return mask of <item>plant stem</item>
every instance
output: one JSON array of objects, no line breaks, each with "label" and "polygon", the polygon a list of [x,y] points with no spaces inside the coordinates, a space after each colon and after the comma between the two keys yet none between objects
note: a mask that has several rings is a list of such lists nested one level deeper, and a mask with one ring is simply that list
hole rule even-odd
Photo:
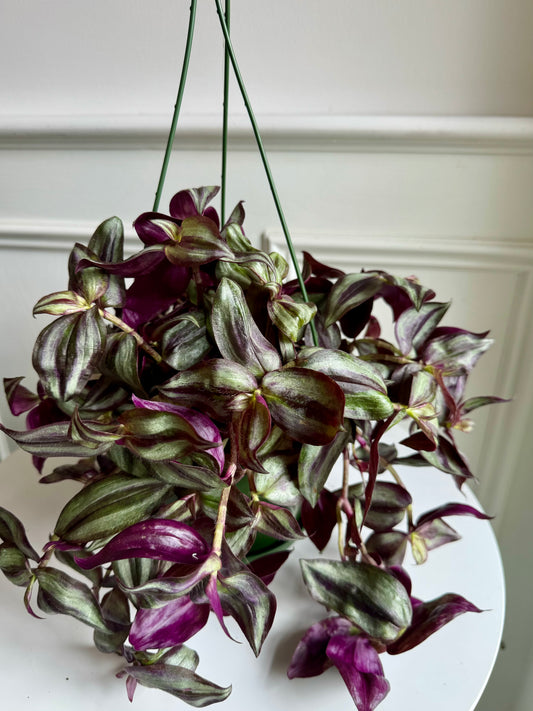
[{"label": "plant stem", "polygon": [[231,484],[223,489],[218,511],[217,519],[215,527],[212,550],[216,555],[220,556],[222,548],[222,544],[225,527],[227,512],[227,508],[229,497],[231,490]]},{"label": "plant stem", "polygon": [[[401,478],[397,472],[393,465],[387,462],[386,465],[387,470],[391,473],[397,484],[407,491],[407,490]],[[413,518],[413,514],[412,503],[407,508],[407,515],[409,530],[412,530],[414,527]]]},{"label": "plant stem", "polygon": [[114,314],[113,314],[102,309],[98,309],[101,316],[123,331],[133,336],[140,348],[153,358],[157,363],[161,363],[163,359],[161,355],[151,346],[144,340],[140,334]]},{"label": "plant stem", "polygon": [[[229,55],[234,73],[248,114],[266,175],[281,225],[300,288],[304,301],[309,301],[306,289],[284,214],[279,198],[270,167],[255,117],[236,59],[229,32],[219,0],[215,0],[220,23],[226,44],[226,50]],[[314,345],[318,346],[318,336],[313,320],[310,324]]]},{"label": "plant stem", "polygon": [[[223,117],[222,140],[222,155],[221,178],[221,225],[225,225],[226,188],[227,152],[228,130],[229,89],[229,74],[230,60],[227,42],[225,42],[224,61],[224,79],[223,102]],[[231,0],[225,0],[225,19],[229,34],[230,31],[230,22]]]},{"label": "plant stem", "polygon": [[178,92],[171,125],[168,137],[162,166],[152,211],[157,212],[159,205],[164,184],[173,144],[186,81],[193,39],[196,12],[197,0],[191,0],[189,15],[189,24],[185,52],[182,67]]}]

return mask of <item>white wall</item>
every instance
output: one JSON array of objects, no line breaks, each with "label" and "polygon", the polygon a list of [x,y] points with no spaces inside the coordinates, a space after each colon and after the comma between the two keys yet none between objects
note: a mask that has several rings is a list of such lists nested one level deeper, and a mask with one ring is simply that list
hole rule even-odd
[{"label": "white wall", "polygon": [[[531,28],[533,21],[533,4],[527,0],[384,0],[232,0],[234,42],[259,113],[354,115],[358,114],[529,115],[533,114]],[[4,3],[0,28],[0,48],[3,69],[1,113],[12,114],[156,114],[167,112],[175,93],[175,79],[182,56],[189,0],[95,0],[91,2],[22,0],[16,3]],[[191,65],[191,86],[185,109],[192,113],[218,112],[220,71],[214,51],[222,50],[213,1],[201,0],[198,12],[198,33]]]},{"label": "white wall", "polygon": [[[515,396],[513,404],[479,414],[477,430],[466,444],[481,482],[480,493],[487,508],[498,513],[497,525],[508,578],[509,605],[505,647],[479,710],[516,709],[533,708],[532,684],[521,686],[533,658],[531,609],[533,560],[529,545],[530,449],[533,384],[529,372],[533,354],[533,199],[533,3],[529,0],[335,0],[232,0],[233,35],[242,70],[262,126],[290,226],[299,245],[356,267],[363,264],[413,273],[438,286],[441,299],[454,298],[452,320],[472,329],[491,329],[497,342],[476,373],[475,392]],[[128,226],[137,214],[151,207],[184,45],[189,1],[95,0],[91,3],[25,0],[3,6],[0,42],[0,376],[28,373],[31,344],[43,322],[29,318],[33,303],[44,293],[61,288],[66,281],[65,258],[72,241],[86,238],[103,218],[118,213]],[[162,204],[179,188],[218,182],[221,41],[213,2],[199,2],[198,26],[183,109],[184,114]],[[280,233],[262,172],[234,87],[229,201],[246,200],[248,233],[257,243],[263,231],[276,243]]]}]

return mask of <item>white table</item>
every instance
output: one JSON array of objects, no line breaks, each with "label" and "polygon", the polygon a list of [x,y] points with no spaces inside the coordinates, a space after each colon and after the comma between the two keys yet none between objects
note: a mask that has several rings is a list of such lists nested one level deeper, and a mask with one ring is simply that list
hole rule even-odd
[{"label": "white table", "polygon": [[[378,711],[473,711],[491,672],[500,643],[504,612],[504,577],[498,547],[489,523],[468,517],[447,519],[465,538],[433,551],[424,567],[407,563],[416,596],[428,600],[450,591],[461,594],[487,612],[481,614],[465,613],[418,647],[402,655],[381,657],[392,690]],[[63,709],[125,711],[155,709],[162,711],[190,708],[177,699],[160,691],[138,687],[132,706],[127,699],[123,681],[113,677],[122,664],[118,656],[100,654],[92,645],[92,630],[73,619],[59,615],[36,621],[26,613],[22,601],[23,589],[11,585],[0,572],[0,697],[4,710],[59,711]],[[277,617],[258,661],[246,643],[236,645],[221,632],[215,619],[188,644],[200,654],[198,673],[223,686],[233,683],[233,693],[219,708],[228,711],[240,711],[251,707],[256,711],[323,711],[329,707],[341,711],[351,711],[355,708],[338,673],[333,668],[318,678],[287,680],[286,672],[294,647],[307,627],[324,616],[324,609],[310,599],[302,583],[298,559],[319,555],[308,541],[299,544],[271,586],[278,598]],[[40,486],[27,454],[19,451],[0,465],[0,503],[24,521],[30,540],[37,550],[43,545],[61,507],[79,487],[71,482]],[[465,501],[448,476],[431,469],[404,469],[401,474],[415,501],[415,518],[430,508],[448,501]],[[475,497],[467,491],[466,502],[479,507]]]}]

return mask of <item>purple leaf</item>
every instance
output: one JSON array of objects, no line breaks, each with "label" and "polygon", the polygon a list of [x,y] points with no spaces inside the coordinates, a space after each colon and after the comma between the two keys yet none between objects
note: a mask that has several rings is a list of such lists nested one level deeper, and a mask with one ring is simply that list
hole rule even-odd
[{"label": "purple leaf", "polygon": [[420,356],[426,364],[430,364],[439,369],[446,375],[455,375],[468,374],[475,365],[480,357],[492,344],[492,339],[486,338],[487,333],[476,334],[465,330],[454,328],[437,328],[433,333],[431,339],[427,341]]},{"label": "purple leaf", "polygon": [[38,396],[21,384],[24,376],[13,378],[4,378],[3,383],[7,401],[10,409],[13,415],[17,416],[35,407],[40,401]]},{"label": "purple leaf", "polygon": [[205,592],[210,606],[218,620],[225,634],[234,641],[236,641],[230,633],[224,621],[224,612],[219,592],[219,586],[216,570],[209,575],[209,578],[205,590]]},{"label": "purple leaf", "polygon": [[460,595],[449,593],[431,601],[421,603],[413,607],[413,618],[411,624],[401,637],[386,648],[390,655],[402,653],[418,645],[431,635],[456,617],[466,612],[483,612],[481,610]]},{"label": "purple leaf", "polygon": [[407,534],[400,531],[386,531],[373,533],[366,542],[367,551],[372,554],[376,553],[387,566],[400,565],[403,561],[405,554],[407,543]]},{"label": "purple leaf", "polygon": [[427,551],[432,550],[445,544],[459,540],[461,537],[455,530],[441,519],[437,518],[417,526],[413,533],[417,536],[423,539],[424,544]]},{"label": "purple leaf", "polygon": [[133,647],[138,650],[165,648],[183,643],[196,634],[206,624],[209,614],[209,605],[193,603],[187,594],[160,607],[148,609],[138,609],[130,631],[129,640]]},{"label": "purple leaf", "polygon": [[388,693],[390,689],[389,682],[385,679],[378,653],[369,640],[358,635],[335,635],[329,641],[326,652],[328,657],[338,669],[359,711],[372,711],[378,706]]},{"label": "purple leaf", "polygon": [[466,414],[480,407],[488,405],[488,404],[503,403],[509,402],[509,400],[507,399],[494,396],[479,396],[470,398],[463,403],[461,409]]},{"label": "purple leaf", "polygon": [[312,625],[307,631],[297,646],[287,672],[289,679],[296,678],[305,678],[319,675],[332,665],[332,660],[325,654],[331,637],[338,634],[349,635],[354,629],[353,623],[341,617],[330,617]]},{"label": "purple leaf", "polygon": [[328,279],[334,279],[343,277],[346,274],[341,270],[324,264],[315,259],[308,251],[302,251],[304,264],[303,265],[303,274],[304,278],[314,275]]},{"label": "purple leaf", "polygon": [[181,221],[170,217],[162,213],[154,212],[145,212],[138,216],[134,222],[134,227],[141,241],[146,245],[159,245],[164,244],[179,238]]},{"label": "purple leaf", "polygon": [[96,554],[89,558],[75,558],[77,564],[85,570],[114,561],[129,558],[148,558],[179,563],[193,564],[205,560],[209,554],[209,547],[205,540],[191,527],[186,524],[166,519],[149,519],[132,525],[120,532]]},{"label": "purple leaf", "polygon": [[127,291],[122,318],[129,325],[135,328],[145,323],[164,311],[170,306],[176,302],[186,289],[190,278],[190,269],[174,265],[168,262],[161,253],[161,258],[145,274],[142,270]]},{"label": "purple leaf", "polygon": [[492,517],[468,505],[459,503],[447,503],[429,511],[422,515],[418,520],[416,524],[417,528],[423,524],[434,520],[440,518],[447,516],[468,515],[473,516],[479,519],[491,519]]},{"label": "purple leaf", "polygon": [[290,554],[291,550],[284,550],[268,554],[262,555],[251,562],[250,562],[248,566],[252,573],[262,580],[267,587],[272,582],[278,570],[285,562]]},{"label": "purple leaf", "polygon": [[303,525],[309,537],[319,551],[322,551],[330,540],[331,534],[337,523],[337,497],[331,492],[326,489],[322,489],[316,506],[312,508],[308,501],[304,500],[301,513]]},{"label": "purple leaf", "polygon": [[395,331],[396,339],[402,352],[407,356],[414,346],[415,350],[421,346],[444,316],[451,304],[447,303],[429,302],[421,306],[418,311],[415,307],[404,310],[397,320],[395,327]]},{"label": "purple leaf", "polygon": [[111,274],[115,274],[127,278],[133,278],[141,276],[153,270],[165,257],[162,246],[152,246],[144,249],[121,262],[113,263],[87,258],[81,259],[77,267],[78,270],[94,266],[99,268]]},{"label": "purple leaf", "polygon": [[218,218],[215,211],[212,207],[208,207],[208,203],[216,196],[219,191],[219,186],[207,186],[199,188],[180,191],[174,195],[170,202],[169,210],[171,215],[179,220],[204,214],[213,219],[213,215],[217,218],[214,220],[218,225]]}]

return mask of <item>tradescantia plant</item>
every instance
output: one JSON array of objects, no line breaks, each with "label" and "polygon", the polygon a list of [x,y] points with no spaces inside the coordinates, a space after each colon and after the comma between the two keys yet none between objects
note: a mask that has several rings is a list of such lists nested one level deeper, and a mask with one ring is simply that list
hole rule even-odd
[{"label": "tradescantia plant", "polygon": [[[324,619],[313,622],[295,650],[289,677],[317,675],[333,664],[338,669],[359,711],[373,710],[389,690],[379,655],[408,651],[457,615],[479,609],[461,596],[448,593],[428,602],[415,598],[402,562],[408,546],[420,564],[432,549],[459,538],[445,519],[453,515],[487,516],[464,503],[446,503],[413,521],[411,497],[394,469],[395,463],[430,464],[454,477],[459,487],[473,476],[454,441],[454,431],[470,429],[470,411],[497,398],[463,398],[468,374],[491,343],[487,336],[440,324],[449,305],[434,300],[434,293],[417,282],[376,270],[347,275],[304,254],[303,274],[309,301],[304,301],[297,281],[287,280],[288,265],[282,255],[258,250],[245,237],[243,205],[239,204],[222,227],[211,203],[216,187],[177,192],[170,204],[170,214],[145,212],[134,223],[144,249],[123,260],[123,225],[117,217],[100,224],[87,246],[76,244],[70,255],[68,288],[41,298],[33,312],[57,317],[37,337],[32,360],[40,381],[34,394],[17,377],[4,381],[12,413],[27,413],[27,431],[3,430],[33,457],[40,472],[47,457],[80,458],[41,476],[44,484],[70,479],[80,482],[80,491],[64,506],[41,556],[28,542],[22,523],[8,511],[0,509],[0,568],[12,582],[23,587],[29,612],[37,605],[43,612],[69,614],[94,628],[94,642],[100,651],[122,655],[129,698],[138,683],[160,688],[197,707],[224,700],[231,691],[196,675],[197,655],[186,644],[213,613],[229,636],[224,618],[233,616],[256,655],[271,628],[277,602],[268,585],[290,553],[283,548],[307,535],[321,552],[338,527],[339,558],[301,560],[302,577],[311,596],[326,608]],[[390,306],[396,343],[383,339],[372,308],[380,299]],[[396,447],[384,441],[409,422],[402,443],[413,450],[412,456],[399,459]],[[342,488],[328,487],[329,471],[340,456],[345,464]],[[313,345],[309,324],[314,319],[319,345]]]},{"label": "tradescantia plant", "polygon": [[[163,690],[198,708],[227,698],[231,691],[197,675],[198,655],[187,644],[213,614],[229,637],[225,619],[232,616],[257,656],[275,617],[277,601],[269,585],[300,539],[308,537],[318,549],[316,558],[300,561],[303,580],[311,597],[325,607],[322,619],[313,621],[294,651],[288,677],[316,676],[332,665],[338,669],[359,711],[373,711],[390,690],[379,655],[407,652],[461,613],[481,610],[459,595],[447,592],[428,602],[414,597],[403,561],[409,547],[417,563],[425,562],[429,551],[460,538],[445,519],[459,515],[488,517],[465,503],[445,503],[413,520],[411,496],[396,472],[395,464],[430,465],[453,477],[459,488],[473,475],[456,445],[454,433],[471,429],[470,412],[499,398],[464,396],[468,375],[490,344],[488,336],[441,324],[449,306],[415,280],[375,270],[349,274],[322,264],[305,251],[300,271],[229,37],[229,1],[215,0],[226,44],[226,61],[231,60],[250,118],[298,278],[290,280],[284,256],[255,248],[245,235],[243,203],[224,218],[226,123],[224,131],[221,215],[211,205],[218,189],[210,186],[177,192],[166,215],[158,209],[188,62],[196,5],[192,0],[186,53],[175,114],[153,210],[142,214],[133,224],[143,249],[124,260],[122,222],[115,217],[102,222],[86,245],[76,244],[69,257],[67,289],[40,298],[33,312],[55,317],[36,338],[32,361],[39,380],[33,393],[17,378],[4,379],[6,398],[14,415],[26,414],[26,431],[0,428],[33,457],[43,484],[74,479],[80,490],[65,504],[41,554],[29,543],[23,524],[10,512],[0,507],[0,568],[9,581],[23,588],[27,611],[67,614],[94,628],[94,643],[100,651],[120,655],[130,701],[138,683]],[[389,306],[395,342],[383,337],[374,307],[380,301]],[[338,555],[334,560],[321,555],[336,529]],[[331,485],[330,472],[340,458],[343,466],[342,486]],[[47,458],[68,457],[68,463],[43,470]],[[411,449],[411,456],[398,456],[397,441]]]}]

